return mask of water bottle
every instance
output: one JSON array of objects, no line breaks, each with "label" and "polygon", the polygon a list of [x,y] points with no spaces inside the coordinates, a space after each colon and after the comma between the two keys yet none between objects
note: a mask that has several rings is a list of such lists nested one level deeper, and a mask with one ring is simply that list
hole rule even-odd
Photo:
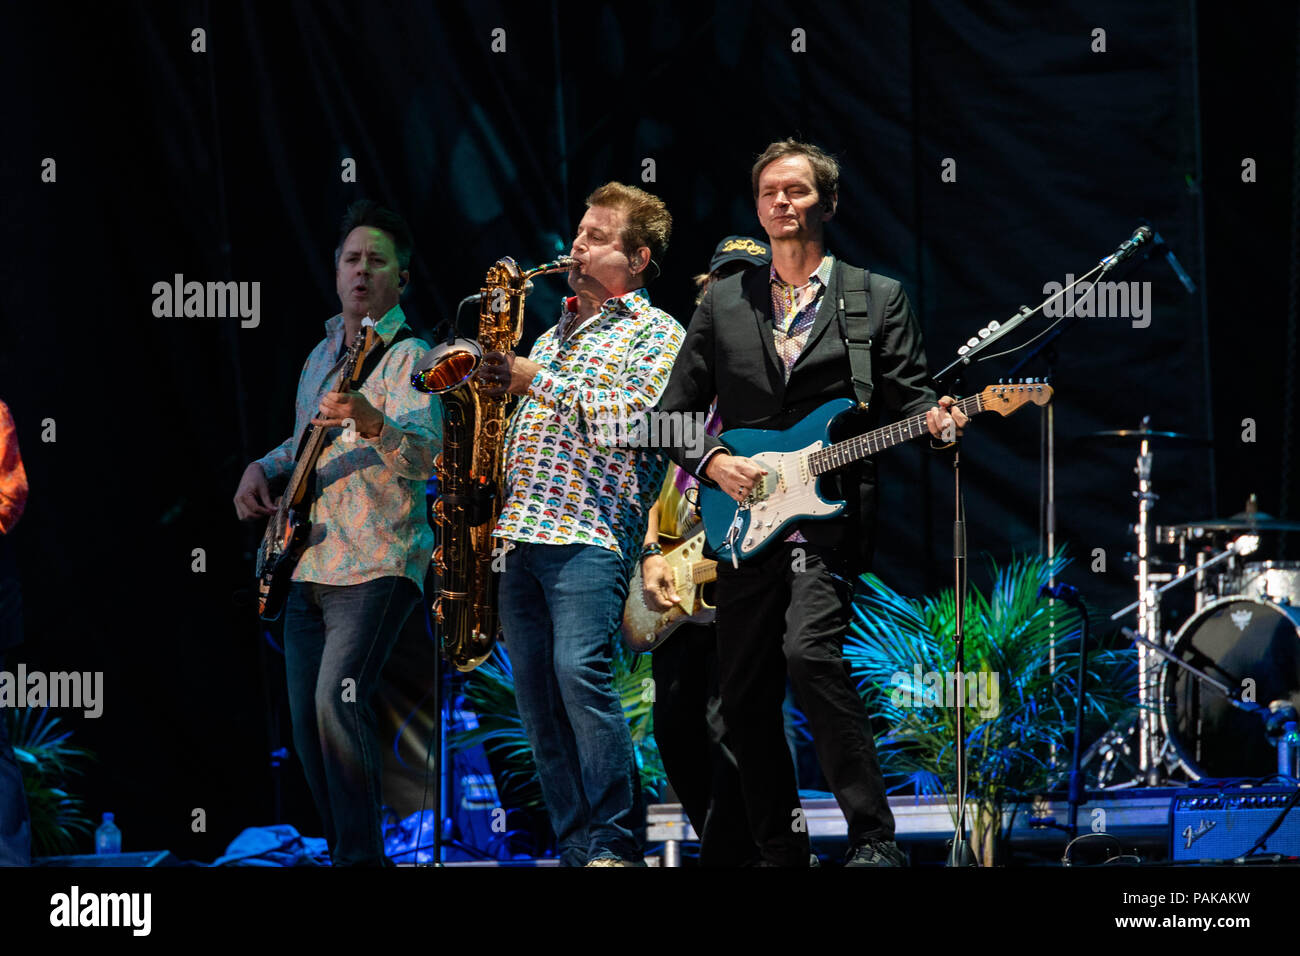
[{"label": "water bottle", "polygon": [[1278,740],[1278,774],[1300,779],[1300,731],[1296,721],[1290,721],[1285,724],[1284,735]]},{"label": "water bottle", "polygon": [[104,822],[95,830],[95,854],[117,854],[121,852],[121,831],[113,822],[115,815],[111,812],[104,812],[102,818]]}]

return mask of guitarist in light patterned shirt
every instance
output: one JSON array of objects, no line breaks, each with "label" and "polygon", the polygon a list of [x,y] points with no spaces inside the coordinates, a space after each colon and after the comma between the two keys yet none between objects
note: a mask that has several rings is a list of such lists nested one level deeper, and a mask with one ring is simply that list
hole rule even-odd
[{"label": "guitarist in light patterned shirt", "polygon": [[[310,527],[306,547],[294,569],[285,609],[284,640],[294,742],[322,821],[334,866],[392,866],[383,851],[380,822],[382,758],[376,737],[372,700],[384,665],[407,617],[419,602],[434,543],[426,514],[425,487],[440,440],[440,421],[427,396],[410,387],[410,374],[428,347],[411,333],[397,300],[408,282],[412,243],[408,227],[396,213],[365,200],[349,207],[336,251],[336,285],[343,312],[325,323],[326,336],[309,355],[299,381],[294,435],[246,469],[234,499],[237,515],[246,520],[272,515],[271,485],[284,483],[293,470],[301,437],[309,424],[327,427],[327,442],[308,485]],[[333,392],[346,350],[360,333],[367,315],[374,320],[385,351],[357,391]]]}]

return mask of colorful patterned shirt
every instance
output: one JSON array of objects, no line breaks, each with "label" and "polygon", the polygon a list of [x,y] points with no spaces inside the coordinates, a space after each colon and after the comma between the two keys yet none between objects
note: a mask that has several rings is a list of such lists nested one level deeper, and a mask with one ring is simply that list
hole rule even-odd
[{"label": "colorful patterned shirt", "polygon": [[810,275],[807,284],[798,287],[782,280],[774,265],[770,271],[774,344],[783,364],[787,383],[793,367],[805,346],[834,266],[834,256],[826,254],[815,272]]},{"label": "colorful patterned shirt", "polygon": [[[423,590],[435,538],[427,520],[426,486],[441,439],[441,415],[430,396],[411,387],[410,372],[427,351],[427,344],[414,336],[390,345],[359,391],[385,417],[379,436],[345,441],[343,429],[332,427],[316,468],[307,545],[291,579],[333,585],[353,585],[386,576],[405,576]],[[286,480],[293,470],[299,438],[317,412],[323,395],[336,387],[344,353],[345,328],[341,313],[325,323],[326,337],[310,354],[299,378],[294,435],[258,461],[270,481]],[[376,325],[376,332],[387,345],[406,321],[400,306],[394,306]]]},{"label": "colorful patterned shirt", "polygon": [[541,335],[528,357],[541,366],[506,429],[506,499],[494,534],[510,542],[596,545],[630,558],[636,555],[666,468],[666,460],[653,449],[639,447],[637,420],[655,408],[685,335],[680,325],[668,314],[651,306],[644,289],[606,300],[599,314],[584,322],[576,317],[576,299],[568,299],[559,323]]},{"label": "colorful patterned shirt", "polygon": [[[828,253],[805,285],[798,287],[781,279],[774,265],[770,269],[774,345],[783,364],[785,379],[788,383],[792,369],[806,344],[834,266],[834,257]],[[807,539],[796,529],[784,539],[788,542],[803,542]]]}]

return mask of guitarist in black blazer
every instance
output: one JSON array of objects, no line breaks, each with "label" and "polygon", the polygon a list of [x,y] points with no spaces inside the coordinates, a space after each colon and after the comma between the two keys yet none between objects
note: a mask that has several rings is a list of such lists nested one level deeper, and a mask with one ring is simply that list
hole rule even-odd
[{"label": "guitarist in black blazer", "polygon": [[[861,428],[924,412],[933,438],[950,437],[968,421],[948,396],[936,400],[925,359],[920,326],[898,281],[873,275],[865,285],[867,308],[862,310],[863,272],[826,255],[823,226],[834,214],[838,199],[839,164],[816,146],[786,139],[770,145],[753,166],[752,183],[758,217],[772,244],[773,267],[756,267],[714,284],[694,315],[659,408],[665,412],[704,413],[716,394],[724,430],[738,427],[786,429],[832,398],[870,399],[868,412],[857,415]],[[781,705],[787,671],[808,718],[823,771],[849,824],[849,866],[901,866],[907,861],[894,842],[894,826],[866,712],[840,653],[850,614],[851,581],[870,565],[875,507],[874,465],[868,461],[826,478],[824,492],[849,502],[844,516],[803,523],[786,540],[734,569],[728,561],[719,564],[717,620],[722,708],[739,766],[751,832],[767,865],[808,866],[811,848],[799,805],[794,767],[784,738]],[[754,460],[729,454],[720,441],[699,431],[666,452],[678,464],[740,502],[764,471]],[[869,374],[861,357],[850,362],[848,341],[869,352]],[[854,367],[870,377],[854,385]]]}]

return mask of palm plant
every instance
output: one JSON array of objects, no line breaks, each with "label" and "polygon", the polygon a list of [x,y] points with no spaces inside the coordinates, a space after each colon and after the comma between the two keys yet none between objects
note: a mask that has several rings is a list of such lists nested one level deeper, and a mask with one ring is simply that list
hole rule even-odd
[{"label": "palm plant", "polygon": [[76,851],[77,835],[91,834],[91,820],[85,813],[83,799],[68,790],[70,779],[82,773],[81,763],[92,756],[88,750],[68,743],[71,731],[59,731],[60,719],[52,716],[46,708],[5,708],[9,739],[21,771],[29,812],[33,856],[42,856]]},{"label": "palm plant", "polygon": [[[965,695],[944,677],[955,671],[955,602],[953,589],[917,601],[901,596],[872,574],[864,575],[853,606],[854,618],[843,653],[871,712],[884,718],[892,729],[878,741],[882,769],[898,790],[911,786],[919,794],[946,793],[955,824],[957,818],[955,761],[956,703],[965,702],[968,799],[974,803],[972,842],[986,864],[992,864],[1002,832],[1004,804],[1048,788],[1056,772],[1053,756],[1068,758],[1068,744],[1073,734],[1081,617],[1066,604],[1039,597],[1039,589],[1068,564],[1063,550],[1053,557],[1015,556],[1004,568],[989,560],[992,587],[987,595],[968,585],[964,621]],[[1117,650],[1089,650],[1084,729],[1106,724],[1123,701],[1123,658]]]},{"label": "palm plant", "polygon": [[[465,696],[477,715],[478,726],[452,735],[450,746],[459,749],[480,745],[502,766],[501,797],[504,803],[530,808],[542,808],[543,799],[536,767],[515,699],[513,673],[508,654],[503,645],[498,644],[491,658],[473,672],[464,687]],[[655,698],[650,655],[635,655],[616,639],[612,662],[612,680],[628,722],[643,790],[648,794],[657,794],[666,779],[652,730],[652,705]]]}]

